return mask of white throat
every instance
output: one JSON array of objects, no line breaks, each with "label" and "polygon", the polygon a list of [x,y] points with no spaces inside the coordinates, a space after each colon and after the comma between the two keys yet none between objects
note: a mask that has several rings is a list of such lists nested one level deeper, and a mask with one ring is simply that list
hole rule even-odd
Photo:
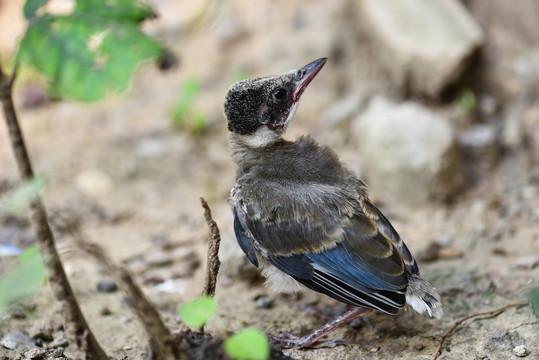
[{"label": "white throat", "polygon": [[253,148],[259,148],[264,147],[276,141],[280,138],[280,133],[276,132],[277,131],[272,130],[265,126],[261,126],[260,128],[256,130],[253,134],[245,135],[241,136],[241,141],[245,143],[248,147]]}]

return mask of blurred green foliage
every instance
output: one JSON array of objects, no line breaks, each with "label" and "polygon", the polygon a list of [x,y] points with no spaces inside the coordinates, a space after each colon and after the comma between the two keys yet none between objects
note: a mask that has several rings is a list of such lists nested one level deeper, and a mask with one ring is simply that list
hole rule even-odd
[{"label": "blurred green foliage", "polygon": [[268,341],[265,335],[261,331],[252,328],[248,328],[232,336],[226,340],[224,345],[226,351],[233,359],[240,360],[265,360],[269,358],[270,350]]},{"label": "blurred green foliage", "polygon": [[465,115],[469,116],[474,114],[477,108],[477,101],[475,93],[471,89],[467,88],[462,91],[457,95],[457,99],[456,101],[458,105]]},{"label": "blurred green foliage", "polygon": [[14,303],[30,296],[38,292],[44,284],[44,267],[40,257],[36,245],[24,251],[19,257],[19,264],[0,277],[0,316],[4,315],[10,305]]},{"label": "blurred green foliage", "polygon": [[26,209],[33,200],[46,188],[47,184],[47,179],[42,176],[37,176],[24,182],[10,193],[8,193],[4,200],[4,207],[7,212],[18,212]]},{"label": "blurred green foliage", "polygon": [[205,325],[210,318],[216,313],[217,304],[214,298],[210,296],[203,296],[183,305],[178,308],[178,312],[181,319],[185,324],[191,328],[199,328]]},{"label": "blurred green foliage", "polygon": [[28,22],[28,28],[20,43],[17,59],[22,63],[30,65],[50,80],[51,95],[85,101],[93,101],[101,99],[110,91],[123,91],[127,89],[132,72],[141,61],[160,56],[164,51],[160,44],[144,34],[139,28],[141,22],[154,15],[150,7],[136,0],[91,0],[77,1],[72,12],[67,15],[52,15],[40,10],[48,0],[27,0],[24,7],[24,14]]},{"label": "blurred green foliage", "polygon": [[172,111],[172,120],[173,126],[180,129],[188,132],[193,135],[197,135],[203,132],[208,126],[208,117],[204,112],[196,108],[195,105],[196,100],[200,92],[200,81],[195,77],[187,77],[181,85],[178,99]]}]

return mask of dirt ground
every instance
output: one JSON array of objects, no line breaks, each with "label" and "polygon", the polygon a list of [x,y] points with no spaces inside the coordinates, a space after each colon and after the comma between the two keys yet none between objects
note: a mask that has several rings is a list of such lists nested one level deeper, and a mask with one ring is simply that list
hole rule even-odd
[{"label": "dirt ground", "polygon": [[[113,95],[98,104],[39,101],[43,88],[33,75],[23,71],[14,96],[36,172],[50,179],[44,198],[50,213],[81,216],[84,231],[91,240],[101,244],[113,259],[131,270],[170,328],[179,331],[176,306],[199,296],[203,286],[208,233],[199,199],[206,197],[222,235],[221,266],[217,289],[218,313],[206,326],[211,333],[224,335],[251,326],[273,334],[284,328],[294,334],[306,333],[324,322],[301,310],[303,304],[323,309],[339,307],[335,301],[306,291],[292,297],[273,294],[246,260],[234,240],[231,213],[226,201],[236,173],[230,157],[222,103],[228,86],[244,75],[262,76],[296,68],[325,55],[330,60],[306,92],[286,137],[290,139],[306,133],[335,149],[350,168],[361,172],[361,155],[349,130],[353,117],[336,123],[323,122],[322,113],[349,94],[383,94],[398,101],[406,95],[394,86],[374,58],[369,42],[358,24],[355,1],[259,1],[255,3],[154,0],[160,18],[147,25],[147,31],[180,55],[180,67],[165,74],[148,65],[136,73],[129,94]],[[434,202],[412,207],[378,193],[366,174],[362,174],[374,198],[419,260],[422,273],[440,292],[446,313],[442,320],[430,320],[406,310],[393,317],[376,312],[366,315],[367,320],[335,331],[330,337],[346,339],[351,345],[328,349],[283,351],[295,359],[430,359],[444,332],[463,316],[526,300],[526,292],[539,281],[539,196],[538,137],[526,137],[539,126],[539,7],[531,0],[508,4],[501,0],[488,2],[467,0],[467,6],[483,28],[487,38],[480,63],[468,82],[479,98],[488,95],[496,107],[480,107],[474,116],[455,115],[455,128],[462,131],[472,124],[497,121],[504,130],[515,110],[531,128],[518,128],[520,141],[494,145],[489,154],[466,158],[469,187],[450,204]],[[60,235],[57,244],[77,297],[94,333],[112,359],[142,359],[147,339],[121,291],[98,292],[97,283],[111,278],[72,244],[70,237]],[[530,306],[524,306],[467,322],[445,342],[440,359],[512,359],[522,355],[529,359],[539,359],[539,326]],[[62,340],[62,318],[46,287],[38,296],[15,306],[0,322],[0,337],[17,330],[36,336],[44,344]],[[172,125],[171,112],[179,97],[182,84],[188,78],[196,78],[202,88],[193,108],[207,116],[208,123],[201,133]],[[18,17],[23,1],[0,0],[0,55],[4,61],[23,28]],[[9,242],[23,249],[34,242],[24,214],[8,215],[0,208],[0,243]],[[16,186],[18,178],[5,127],[0,124],[0,194]],[[454,102],[431,101],[424,102],[433,109],[459,114]],[[0,345],[0,359],[19,359],[28,348],[6,349]],[[9,259],[0,256],[0,272]],[[524,345],[525,353],[518,355],[517,346]]]}]

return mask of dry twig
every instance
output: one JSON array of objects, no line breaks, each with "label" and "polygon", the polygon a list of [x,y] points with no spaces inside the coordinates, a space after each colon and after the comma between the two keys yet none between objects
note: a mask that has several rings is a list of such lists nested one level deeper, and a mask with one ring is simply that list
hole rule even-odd
[{"label": "dry twig", "polygon": [[155,360],[165,359],[168,360],[187,360],[188,356],[180,349],[172,333],[165,325],[159,315],[158,311],[142,292],[126,269],[115,264],[106,254],[100,246],[94,243],[90,243],[82,232],[78,220],[72,220],[67,224],[59,224],[63,231],[68,231],[72,236],[78,246],[104,266],[107,270],[119,283],[124,285],[126,293],[130,296],[133,301],[132,305],[149,338],[149,353],[146,359]]},{"label": "dry twig", "polygon": [[[78,349],[79,357],[89,360],[100,360],[107,359],[107,355],[96,340],[83,315],[67,277],[56,249],[54,237],[48,222],[46,209],[40,197],[36,196],[30,203],[30,219],[35,235],[38,248],[46,270],[47,275],[53,294],[63,313],[68,336],[73,337]],[[13,102],[12,93],[13,84],[15,80],[18,66],[16,64],[11,75],[7,76],[0,67],[0,97],[13,151],[22,179],[26,181],[34,177],[32,166],[26,147]]]},{"label": "dry twig", "polygon": [[201,197],[200,200],[205,211],[204,215],[210,231],[210,239],[208,247],[207,260],[207,266],[205,282],[205,286],[203,291],[203,295],[210,296],[214,296],[217,280],[217,276],[220,266],[220,261],[218,255],[219,248],[221,239],[219,229],[212,217],[210,208],[205,199]]},{"label": "dry twig", "polygon": [[528,303],[512,303],[492,310],[480,312],[473,313],[466,316],[456,321],[454,325],[446,331],[442,337],[440,342],[431,360],[435,360],[440,355],[442,346],[445,341],[458,326],[467,320],[477,317],[481,316],[490,315],[494,316],[510,308],[524,306]]}]

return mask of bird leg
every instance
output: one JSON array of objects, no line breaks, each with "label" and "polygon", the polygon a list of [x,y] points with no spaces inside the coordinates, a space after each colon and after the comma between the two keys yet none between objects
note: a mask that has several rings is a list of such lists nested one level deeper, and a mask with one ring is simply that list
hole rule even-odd
[{"label": "bird leg", "polygon": [[279,337],[269,334],[266,335],[270,342],[283,348],[305,348],[310,347],[314,348],[327,347],[334,347],[339,344],[347,344],[347,342],[341,339],[330,340],[321,342],[318,340],[337,328],[344,325],[361,316],[372,309],[355,307],[350,309],[312,333],[303,337],[298,337],[285,332],[280,332],[284,335],[288,337],[286,338]]}]

